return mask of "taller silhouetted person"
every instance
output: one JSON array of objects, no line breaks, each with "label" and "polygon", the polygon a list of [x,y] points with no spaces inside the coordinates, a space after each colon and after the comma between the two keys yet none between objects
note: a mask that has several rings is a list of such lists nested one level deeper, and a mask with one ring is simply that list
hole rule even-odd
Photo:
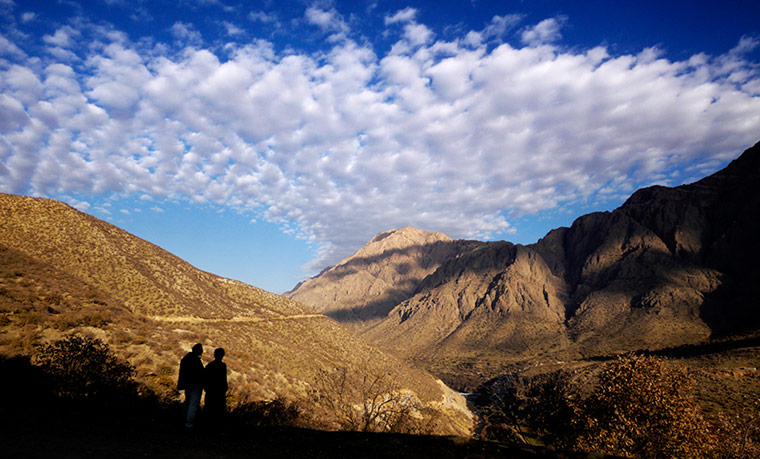
[{"label": "taller silhouetted person", "polygon": [[200,403],[204,385],[204,367],[201,358],[203,351],[203,346],[199,343],[192,346],[192,351],[186,354],[181,361],[178,380],[177,389],[185,391],[185,428],[189,429],[193,428]]},{"label": "taller silhouetted person", "polygon": [[226,408],[226,393],[228,389],[227,370],[226,364],[222,360],[225,354],[224,348],[217,348],[214,352],[215,360],[206,365],[205,370],[205,389],[206,393],[204,413],[207,417],[209,424],[212,428],[216,428],[220,427]]}]

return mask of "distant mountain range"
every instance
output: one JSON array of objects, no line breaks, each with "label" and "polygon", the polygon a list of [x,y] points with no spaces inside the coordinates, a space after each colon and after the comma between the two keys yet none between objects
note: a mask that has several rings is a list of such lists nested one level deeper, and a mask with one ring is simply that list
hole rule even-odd
[{"label": "distant mountain range", "polygon": [[429,233],[408,227],[380,234],[352,256],[299,285],[285,295],[341,321],[383,349],[447,373],[464,361],[511,362],[585,358],[641,349],[655,349],[702,342],[720,336],[729,336],[760,329],[760,306],[756,290],[760,283],[760,144],[756,144],[722,170],[695,183],[672,188],[657,186],[640,189],[615,211],[593,213],[580,217],[570,226],[553,230],[537,243],[525,246],[504,242],[455,241],[440,233]]},{"label": "distant mountain range", "polygon": [[391,371],[399,385],[444,415],[437,433],[468,434],[473,424],[461,398],[428,373],[411,368],[399,359],[375,348],[328,317],[318,314],[294,301],[245,284],[200,271],[179,258],[112,225],[53,200],[0,194],[0,353],[7,355],[31,355],[37,345],[76,332],[105,340],[117,354],[137,367],[138,378],[162,396],[173,397],[179,359],[198,341],[208,349],[203,358],[209,361],[214,347],[225,347],[231,387],[238,400],[302,399],[308,398],[319,372],[341,368],[358,375],[380,375]]}]

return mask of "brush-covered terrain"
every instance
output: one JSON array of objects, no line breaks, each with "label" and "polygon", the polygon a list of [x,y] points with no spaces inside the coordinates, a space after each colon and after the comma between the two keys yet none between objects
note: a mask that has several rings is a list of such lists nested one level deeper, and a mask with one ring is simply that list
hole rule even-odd
[{"label": "brush-covered terrain", "polygon": [[[232,404],[280,398],[293,401],[314,399],[317,383],[333,371],[345,371],[359,381],[359,375],[387,375],[395,390],[409,394],[421,411],[419,424],[432,433],[469,435],[473,420],[462,399],[437,379],[372,346],[331,319],[288,299],[236,281],[198,270],[177,257],[114,226],[53,200],[0,195],[0,352],[6,356],[33,355],[38,346],[75,334],[101,339],[136,368],[138,380],[168,401],[179,397],[175,390],[178,361],[198,341],[208,349],[226,348]],[[335,422],[315,407],[312,417],[326,428],[335,427]],[[204,362],[209,361],[211,352],[205,353]]]}]

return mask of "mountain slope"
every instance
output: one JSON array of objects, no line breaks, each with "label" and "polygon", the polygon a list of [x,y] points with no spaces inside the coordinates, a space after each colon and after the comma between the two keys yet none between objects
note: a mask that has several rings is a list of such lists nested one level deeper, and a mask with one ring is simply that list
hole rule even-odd
[{"label": "mountain slope", "polygon": [[[203,343],[207,350],[224,346],[234,395],[239,399],[306,398],[320,371],[341,368],[362,375],[374,375],[392,371],[400,385],[445,415],[440,432],[465,434],[472,428],[468,412],[456,408],[451,391],[427,373],[410,368],[396,358],[379,351],[326,316],[316,313],[291,300],[242,283],[201,271],[173,255],[114,226],[53,200],[0,195],[0,352],[7,354],[32,354],[35,345],[75,332],[105,339],[117,353],[136,366],[139,378],[164,396],[172,397],[178,361],[195,341]],[[210,359],[210,351],[203,358]]]},{"label": "mountain slope", "polygon": [[[760,314],[753,290],[760,280],[756,261],[760,255],[760,143],[751,148],[723,170],[693,184],[672,188],[658,186],[639,190],[617,210],[580,216],[571,227],[553,230],[537,243],[524,246],[501,242],[491,243],[459,241],[448,258],[434,260],[438,268],[419,281],[414,279],[415,290],[390,311],[385,318],[362,332],[370,341],[405,358],[418,359],[444,373],[452,371],[461,360],[507,362],[606,355],[622,351],[646,348],[654,349],[700,342],[715,336],[760,329]],[[330,288],[329,280],[321,276],[312,281],[314,286],[324,282]],[[330,301],[345,302],[346,297],[332,295]],[[320,290],[313,288],[310,295],[317,297]],[[370,265],[365,270],[379,269]]]},{"label": "mountain slope", "polygon": [[394,306],[412,295],[421,281],[436,270],[444,260],[448,259],[465,249],[471,244],[461,241],[453,241],[441,233],[430,233],[409,226],[379,234],[353,255],[337,265],[325,270],[319,275],[300,284],[285,295],[335,319],[354,329],[363,330],[383,319]]}]

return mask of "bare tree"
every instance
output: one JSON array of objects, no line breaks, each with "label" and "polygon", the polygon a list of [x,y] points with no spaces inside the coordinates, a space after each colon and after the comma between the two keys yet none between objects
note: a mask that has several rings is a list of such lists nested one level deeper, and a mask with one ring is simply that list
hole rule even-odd
[{"label": "bare tree", "polygon": [[350,372],[345,368],[338,368],[332,371],[319,371],[315,382],[313,394],[318,404],[342,429],[370,432],[414,431],[417,427],[418,421],[422,419],[420,414],[421,403],[413,394],[403,391],[394,372],[388,371],[362,375]]}]

